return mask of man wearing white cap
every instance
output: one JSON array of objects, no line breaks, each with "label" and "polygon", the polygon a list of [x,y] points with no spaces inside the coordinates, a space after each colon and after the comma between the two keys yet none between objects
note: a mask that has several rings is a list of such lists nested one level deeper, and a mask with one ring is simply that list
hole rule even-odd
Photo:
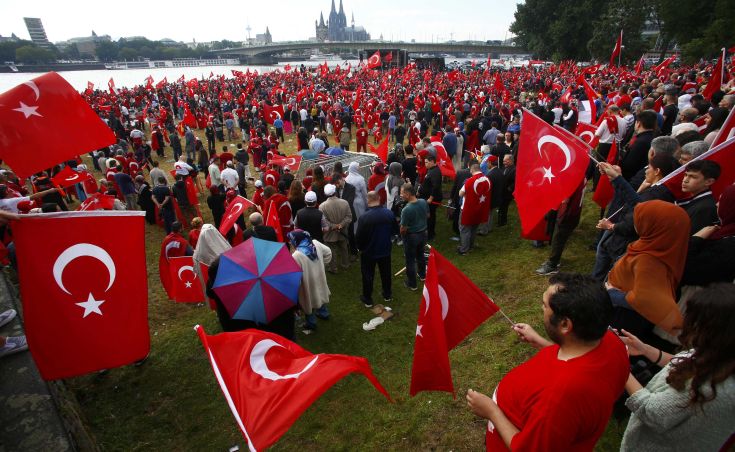
[{"label": "man wearing white cap", "polygon": [[308,191],[305,195],[305,202],[306,206],[297,212],[295,220],[295,227],[310,233],[312,238],[324,243],[324,233],[329,231],[329,225],[322,212],[317,206],[317,197],[316,193],[312,191]]},{"label": "man wearing white cap", "polygon": [[327,229],[324,233],[324,241],[332,251],[333,257],[327,269],[330,273],[337,274],[337,267],[338,263],[345,269],[349,267],[348,250],[348,228],[352,221],[352,216],[349,203],[346,201],[335,196],[336,188],[334,184],[326,184],[324,187],[324,192],[327,199],[319,206],[319,210],[322,212],[327,223]]},{"label": "man wearing white cap", "polygon": [[225,169],[221,170],[220,177],[222,183],[225,187],[225,190],[233,189],[238,193],[239,176],[237,172],[234,168],[232,160],[227,161]]}]

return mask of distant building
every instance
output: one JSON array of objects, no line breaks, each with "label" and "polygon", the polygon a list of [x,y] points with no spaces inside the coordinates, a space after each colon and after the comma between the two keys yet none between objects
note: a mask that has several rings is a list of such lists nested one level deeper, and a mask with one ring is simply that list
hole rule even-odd
[{"label": "distant building", "polygon": [[331,41],[370,41],[370,36],[363,26],[355,26],[354,13],[352,14],[350,27],[347,24],[346,15],[344,11],[342,0],[340,0],[339,13],[336,9],[334,0],[332,0],[331,8],[329,16],[329,20],[325,23],[323,17],[323,13],[320,13],[320,20],[315,22],[315,26],[316,40],[320,42]]},{"label": "distant building", "polygon": [[272,37],[269,31],[269,27],[266,27],[266,29],[265,33],[260,34],[256,34],[254,42],[255,45],[260,45],[271,44],[272,42]]},{"label": "distant building", "polygon": [[20,41],[20,37],[19,39],[15,34],[16,33],[12,33],[10,37],[4,37],[0,35],[0,42],[16,42]]},{"label": "distant building", "polygon": [[30,36],[33,43],[40,47],[45,48],[50,48],[51,44],[48,39],[40,18],[29,18],[25,17],[24,20],[28,31]]},{"label": "distant building", "polygon": [[61,51],[72,45],[76,46],[80,56],[94,57],[96,54],[96,50],[99,43],[104,42],[111,42],[111,37],[107,35],[98,36],[93,30],[91,36],[85,37],[80,37],[72,38],[66,41],[58,42],[55,44]]},{"label": "distant building", "polygon": [[207,48],[211,48],[213,44],[213,42],[198,42],[194,39],[193,38],[192,42],[186,43],[184,44],[188,47],[192,49],[196,49],[200,45],[205,47]]}]

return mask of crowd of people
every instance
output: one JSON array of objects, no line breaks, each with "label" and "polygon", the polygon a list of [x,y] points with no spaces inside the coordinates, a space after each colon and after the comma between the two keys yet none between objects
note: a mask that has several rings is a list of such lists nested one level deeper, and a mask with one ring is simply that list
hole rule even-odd
[{"label": "crowd of people", "polygon": [[[92,166],[103,175],[63,192],[47,185],[60,167],[32,178],[33,194],[9,170],[0,175],[0,208],[10,212],[66,210],[73,195],[82,203],[89,197],[109,200],[108,209],[143,209],[150,224],[160,223],[168,235],[162,245],[162,259],[189,254],[210,268],[207,295],[213,299],[224,331],[261,327],[294,339],[296,326],[292,309],[267,325],[231,319],[212,288],[220,254],[250,238],[288,242],[303,273],[298,305],[305,335],[317,331],[317,319],[328,319],[330,292],[326,273],[338,274],[359,259],[362,276],[361,303],[372,308],[376,265],[384,303],[393,300],[391,257],[394,247],[403,247],[406,288],[416,290],[426,274],[425,245],[440,239],[457,240],[457,256],[480,252],[475,243],[498,227],[507,227],[516,181],[516,162],[529,156],[522,154],[523,115],[530,114],[575,133],[584,117],[594,129],[596,158],[578,189],[546,217],[546,231],[534,246],[550,245],[550,256],[535,273],[552,277],[542,299],[546,340],[525,323],[512,326],[520,339],[540,349],[538,354],[506,375],[491,398],[471,389],[466,396],[472,412],[489,420],[486,447],[591,450],[604,431],[615,404],[625,391],[632,416],[622,444],[625,450],[683,449],[718,450],[734,432],[728,415],[735,406],[735,370],[733,325],[735,264],[735,189],[730,181],[715,193],[712,188],[724,172],[718,162],[696,158],[706,152],[721,133],[735,104],[735,73],[728,69],[719,89],[711,90],[712,67],[705,64],[675,69],[663,65],[638,74],[619,66],[582,68],[566,61],[558,65],[508,70],[429,71],[410,66],[389,71],[308,69],[260,74],[234,71],[233,76],[135,87],[118,92],[88,91],[83,94],[118,136],[119,143],[91,154]],[[581,220],[584,192],[602,187],[601,177],[609,181],[615,196],[600,213],[589,276],[558,273],[564,248]],[[391,151],[364,176],[345,151],[367,152],[387,140]],[[224,236],[218,230],[229,207],[238,195],[254,203]],[[687,168],[679,191],[656,183],[682,165]],[[301,164],[284,164],[286,138],[293,137]],[[442,238],[435,225],[446,209],[454,236]],[[199,199],[205,196],[213,224],[204,224]],[[169,146],[174,164],[170,174],[161,169]],[[92,174],[79,159],[65,163],[76,171]],[[347,156],[328,168],[321,164],[323,156]],[[446,158],[456,173],[452,181],[442,172]],[[276,224],[267,219],[270,211],[278,213]],[[194,131],[203,129],[206,147]],[[593,87],[592,95],[580,78]]]}]

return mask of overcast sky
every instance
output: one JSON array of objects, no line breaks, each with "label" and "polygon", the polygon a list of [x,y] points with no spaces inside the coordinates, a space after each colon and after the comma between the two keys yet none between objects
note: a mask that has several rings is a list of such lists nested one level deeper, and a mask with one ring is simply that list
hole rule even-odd
[{"label": "overcast sky", "polygon": [[[274,41],[303,40],[315,36],[314,22],[322,11],[327,21],[332,0],[299,0],[203,2],[140,0],[109,1],[67,0],[0,0],[0,35],[8,36],[12,33],[23,39],[30,39],[22,17],[37,17],[41,19],[50,42],[56,42],[75,37],[89,36],[93,30],[99,35],[109,34],[113,40],[128,36],[144,36],[153,40],[168,38],[189,43],[194,38],[200,42],[225,39],[239,41],[247,39],[246,26],[250,24],[252,37],[269,27]],[[414,40],[422,42],[471,39],[475,40],[504,39],[509,36],[508,29],[513,20],[516,4],[523,1],[473,0],[454,2],[443,0],[374,0],[366,1],[348,0],[344,4],[348,25],[354,12],[355,26],[364,26],[375,40],[382,34],[385,40]]]}]

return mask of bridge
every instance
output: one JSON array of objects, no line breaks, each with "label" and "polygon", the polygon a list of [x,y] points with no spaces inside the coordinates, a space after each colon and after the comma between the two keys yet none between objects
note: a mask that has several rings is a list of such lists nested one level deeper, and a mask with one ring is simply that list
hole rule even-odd
[{"label": "bridge", "polygon": [[271,56],[289,52],[317,49],[325,51],[359,51],[381,49],[389,50],[393,49],[404,50],[410,53],[440,54],[444,53],[455,54],[488,54],[496,58],[498,54],[529,54],[526,50],[513,46],[508,46],[457,42],[453,43],[426,43],[404,42],[368,41],[358,42],[320,42],[299,41],[295,42],[282,42],[263,45],[257,45],[217,50],[211,52],[223,56],[255,58]]}]

